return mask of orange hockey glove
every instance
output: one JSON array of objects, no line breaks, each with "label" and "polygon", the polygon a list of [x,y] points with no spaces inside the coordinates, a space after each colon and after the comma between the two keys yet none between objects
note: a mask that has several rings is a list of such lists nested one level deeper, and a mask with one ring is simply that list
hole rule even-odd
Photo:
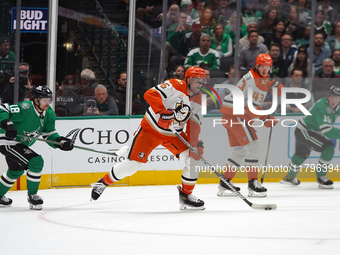
[{"label": "orange hockey glove", "polygon": [[158,112],[159,115],[160,113],[160,117],[158,121],[158,126],[164,129],[168,129],[172,123],[172,122],[174,118],[174,111],[171,109],[165,109]]}]

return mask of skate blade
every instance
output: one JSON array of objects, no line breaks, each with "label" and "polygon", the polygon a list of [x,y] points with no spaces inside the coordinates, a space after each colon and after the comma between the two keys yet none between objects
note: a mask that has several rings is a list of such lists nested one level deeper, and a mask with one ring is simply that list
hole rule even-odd
[{"label": "skate blade", "polygon": [[205,210],[205,206],[196,207],[188,205],[180,204],[180,210],[195,211]]},{"label": "skate blade", "polygon": [[29,209],[34,210],[42,210],[42,205],[37,205],[29,204]]},{"label": "skate blade", "polygon": [[219,189],[217,193],[217,196],[222,197],[230,197],[237,196],[239,195],[235,192],[227,190],[221,190]]},{"label": "skate blade", "polygon": [[282,180],[278,183],[286,185],[296,186],[300,184],[300,182],[296,184],[291,182],[287,182],[287,181]]},{"label": "skate blade", "polygon": [[12,204],[6,205],[0,204],[0,207],[5,207],[3,208],[7,207],[11,207]]},{"label": "skate blade", "polygon": [[329,185],[318,184],[318,188],[321,189],[333,189],[333,184]]},{"label": "skate blade", "polygon": [[262,198],[267,196],[267,193],[265,192],[261,192],[249,191],[248,193],[248,197],[257,197]]}]

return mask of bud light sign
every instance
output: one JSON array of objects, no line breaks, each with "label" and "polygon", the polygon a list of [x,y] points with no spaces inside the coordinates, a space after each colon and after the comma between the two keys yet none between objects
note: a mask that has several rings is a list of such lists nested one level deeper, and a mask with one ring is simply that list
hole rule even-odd
[{"label": "bud light sign", "polygon": [[[33,8],[23,7],[21,8],[20,27],[20,31],[26,33],[47,33],[48,25],[48,8]],[[11,31],[16,29],[17,22],[16,15],[16,7],[12,7],[11,27]]]}]

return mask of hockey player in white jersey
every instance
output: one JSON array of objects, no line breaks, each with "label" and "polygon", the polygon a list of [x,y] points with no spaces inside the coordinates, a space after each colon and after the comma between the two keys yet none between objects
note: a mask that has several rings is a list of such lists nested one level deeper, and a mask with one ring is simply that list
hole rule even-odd
[{"label": "hockey player in white jersey", "polygon": [[[205,71],[201,68],[192,66],[188,68],[185,74],[185,81],[174,79],[169,80],[150,89],[143,96],[150,106],[147,111],[140,125],[136,131],[126,159],[116,165],[102,178],[92,185],[91,200],[97,200],[101,195],[107,186],[117,182],[125,177],[133,175],[140,167],[141,163],[146,163],[149,155],[157,146],[161,145],[165,147],[177,157],[185,160],[185,166],[182,173],[182,186],[178,186],[180,205],[180,209],[205,210],[204,202],[192,195],[199,173],[196,168],[201,162],[200,160],[203,156],[203,142],[199,140],[202,119],[201,110],[201,94],[200,89],[203,83],[206,83],[206,76]],[[190,152],[185,144],[169,129],[170,125],[195,148],[197,148],[197,153]],[[182,131],[186,128],[185,132]]]}]

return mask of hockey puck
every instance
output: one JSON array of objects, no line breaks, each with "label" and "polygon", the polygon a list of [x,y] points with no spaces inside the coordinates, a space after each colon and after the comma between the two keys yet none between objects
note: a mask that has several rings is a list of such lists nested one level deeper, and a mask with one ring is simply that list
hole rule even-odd
[{"label": "hockey puck", "polygon": [[264,209],[266,210],[272,210],[272,208],[268,208],[270,207],[266,208]]}]

